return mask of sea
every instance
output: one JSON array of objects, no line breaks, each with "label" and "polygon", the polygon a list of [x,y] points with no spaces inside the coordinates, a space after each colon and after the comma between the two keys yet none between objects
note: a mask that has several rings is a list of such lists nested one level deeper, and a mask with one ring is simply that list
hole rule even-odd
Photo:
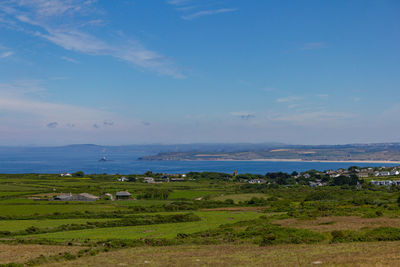
[{"label": "sea", "polygon": [[[139,160],[140,157],[145,155],[154,154],[154,150],[148,151],[141,149],[119,150],[79,149],[30,149],[22,148],[18,149],[0,148],[0,173],[12,174],[31,173],[60,173],[82,171],[87,174],[141,174],[151,170],[154,173],[177,173],[200,172],[205,171],[231,173],[236,170],[240,173],[265,174],[269,172],[278,172],[280,171],[290,173],[294,171],[300,172],[312,169],[322,171],[330,169],[347,168],[351,166],[369,167],[384,166],[395,166],[399,164],[354,163],[350,162],[343,163],[321,162],[272,162],[250,161],[149,161]],[[102,157],[106,157],[107,161],[101,161]]]}]

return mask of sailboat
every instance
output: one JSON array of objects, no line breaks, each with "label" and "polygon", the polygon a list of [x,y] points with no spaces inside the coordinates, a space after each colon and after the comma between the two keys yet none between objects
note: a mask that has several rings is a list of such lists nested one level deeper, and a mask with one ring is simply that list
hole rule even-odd
[{"label": "sailboat", "polygon": [[102,162],[104,162],[109,161],[104,155],[99,161]]}]

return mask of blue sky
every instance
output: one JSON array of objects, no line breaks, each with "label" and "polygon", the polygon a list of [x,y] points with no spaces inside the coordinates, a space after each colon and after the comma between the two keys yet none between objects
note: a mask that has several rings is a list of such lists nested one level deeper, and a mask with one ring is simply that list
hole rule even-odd
[{"label": "blue sky", "polygon": [[281,142],[293,144],[323,144],[400,141],[400,102],[400,2],[396,0],[291,1],[237,0],[122,0],[116,1],[94,0],[1,0],[0,5],[0,145],[56,145],[76,143],[117,144],[213,142]]}]

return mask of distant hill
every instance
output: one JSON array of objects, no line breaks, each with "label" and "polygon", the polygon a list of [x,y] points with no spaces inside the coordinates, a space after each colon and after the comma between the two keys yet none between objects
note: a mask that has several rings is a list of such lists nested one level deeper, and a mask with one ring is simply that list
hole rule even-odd
[{"label": "distant hill", "polygon": [[126,153],[133,152],[143,154],[165,153],[184,152],[194,152],[209,151],[215,153],[245,151],[263,149],[280,146],[284,145],[280,143],[250,144],[246,143],[225,144],[223,143],[220,144],[210,143],[196,143],[194,144],[158,144],[136,145],[106,146],[91,144],[74,144],[63,146],[15,146],[11,147],[5,146],[0,146],[0,152],[8,152],[6,151],[14,152],[45,153],[56,152],[60,153],[87,152],[108,153]]},{"label": "distant hill", "polygon": [[400,162],[400,143],[378,143],[376,144],[358,144],[336,145],[281,145],[277,144],[273,145],[263,144],[265,145],[241,146],[233,146],[229,149],[209,150],[205,149],[201,150],[171,152],[162,152],[155,155],[145,156],[140,160],[283,160],[306,161],[361,161],[378,162],[389,161]]},{"label": "distant hill", "polygon": [[248,143],[224,144],[214,144],[200,143],[198,144],[180,144],[166,145],[160,144],[138,145],[105,146],[90,144],[79,144],[63,146],[49,147],[0,147],[0,152],[4,154],[16,152],[34,156],[36,154],[64,154],[73,155],[76,153],[88,153],[88,156],[95,157],[101,157],[110,154],[129,154],[137,157],[141,160],[175,160],[173,161],[188,160],[194,161],[203,160],[269,160],[316,161],[360,161],[379,162],[387,161],[400,162],[400,143],[355,144],[339,145],[289,145],[278,143],[248,144]]}]

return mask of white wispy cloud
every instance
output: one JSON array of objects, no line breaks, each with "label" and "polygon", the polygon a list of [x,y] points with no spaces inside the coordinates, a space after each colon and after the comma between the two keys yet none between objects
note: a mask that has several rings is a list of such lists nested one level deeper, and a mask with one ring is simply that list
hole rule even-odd
[{"label": "white wispy cloud", "polygon": [[303,99],[305,97],[297,96],[287,96],[289,97],[285,97],[276,99],[276,102],[280,103],[293,102],[298,101]]},{"label": "white wispy cloud", "polygon": [[62,60],[77,64],[78,62],[79,64],[79,61],[75,59],[65,56],[62,56],[61,59],[64,59]]},{"label": "white wispy cloud", "polygon": [[210,1],[188,0],[167,0],[167,3],[174,6],[176,10],[183,14],[181,18],[185,20],[191,20],[206,16],[214,15],[233,12],[239,10],[236,8],[231,8],[223,7],[221,1]]},{"label": "white wispy cloud", "polygon": [[103,111],[71,105],[61,104],[25,97],[7,96],[0,96],[0,110],[3,112],[8,112],[13,115],[20,114],[30,115],[24,118],[26,119],[32,119],[42,121],[47,121],[70,122],[72,119],[80,122],[103,118],[111,115]]},{"label": "white wispy cloud", "polygon": [[79,106],[59,103],[55,103],[51,101],[45,100],[43,96],[47,90],[42,85],[42,81],[34,80],[23,80],[12,83],[0,83],[0,111],[3,115],[3,119],[6,118],[10,119],[14,118],[21,125],[34,123],[51,128],[59,127],[63,125],[74,124],[84,126],[100,120],[109,122],[113,120],[114,114],[102,110]]},{"label": "white wispy cloud", "polygon": [[14,55],[14,52],[10,51],[8,51],[0,53],[0,58],[6,58],[11,56]]},{"label": "white wispy cloud", "polygon": [[196,12],[192,14],[182,16],[183,19],[188,20],[192,20],[203,16],[214,15],[222,13],[226,13],[233,12],[237,10],[237,8],[220,8],[222,9],[208,10],[204,10]]},{"label": "white wispy cloud", "polygon": [[11,83],[0,83],[0,96],[11,95],[23,96],[24,95],[34,95],[41,96],[46,91],[42,84],[43,82],[42,80],[28,79],[22,79]]},{"label": "white wispy cloud", "polygon": [[293,109],[298,107],[301,105],[297,104],[292,104],[288,105],[288,107],[289,109]]},{"label": "white wispy cloud", "polygon": [[191,0],[168,0],[167,3],[173,5],[180,5],[187,4],[193,1]]},{"label": "white wispy cloud", "polygon": [[[0,3],[0,14],[7,15],[9,26],[47,40],[58,46],[68,50],[95,56],[97,55],[108,56],[130,63],[142,69],[152,71],[162,75],[168,75],[177,78],[184,78],[185,76],[172,60],[158,53],[147,48],[142,44],[131,38],[121,38],[113,44],[97,35],[92,35],[87,27],[99,26],[98,20],[92,20],[89,15],[96,1],[72,0],[65,1],[57,0],[15,0]],[[61,16],[64,20],[59,20]],[[33,31],[32,26],[36,28]]]}]

